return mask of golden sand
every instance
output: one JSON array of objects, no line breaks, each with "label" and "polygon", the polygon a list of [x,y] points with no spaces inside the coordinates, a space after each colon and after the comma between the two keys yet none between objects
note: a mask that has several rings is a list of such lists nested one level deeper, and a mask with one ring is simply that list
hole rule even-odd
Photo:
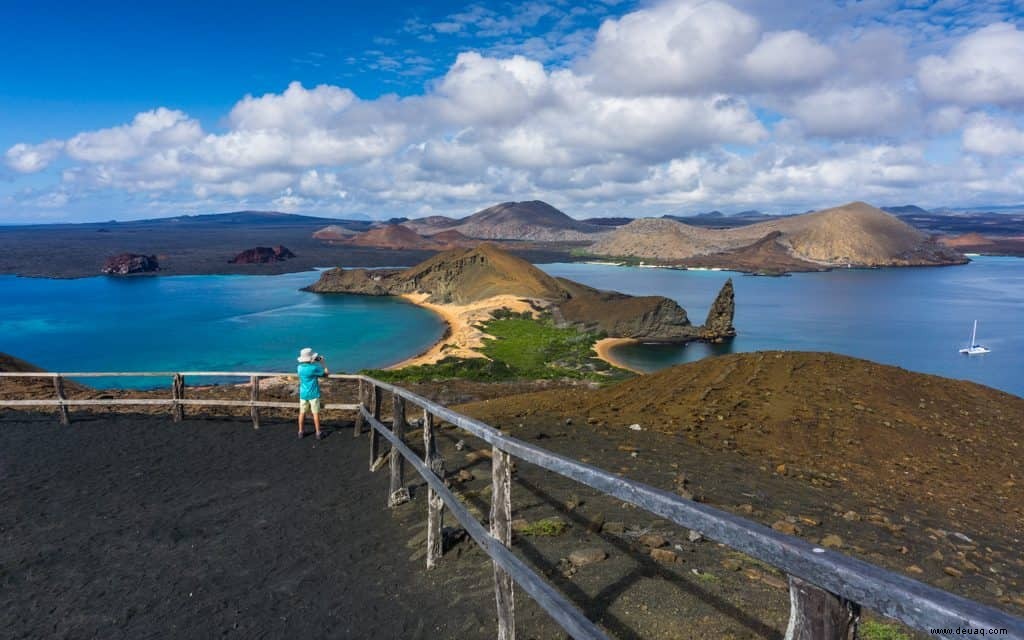
[{"label": "golden sand", "polygon": [[[427,301],[429,294],[422,293],[402,294],[405,300],[436,313],[446,322],[449,328],[441,340],[426,352],[388,367],[390,369],[397,369],[411,366],[433,364],[446,357],[452,356],[462,358],[486,358],[477,350],[483,347],[484,338],[490,337],[475,326],[490,319],[493,311],[503,308],[516,312],[532,311],[530,301],[513,295],[501,295],[464,305],[431,303]],[[533,301],[536,305],[545,304],[538,301]]]},{"label": "golden sand", "polygon": [[614,358],[612,354],[614,347],[621,345],[637,343],[637,340],[630,338],[616,338],[615,337],[602,339],[596,342],[594,347],[598,357],[607,362],[613,366],[639,374],[644,373]]}]

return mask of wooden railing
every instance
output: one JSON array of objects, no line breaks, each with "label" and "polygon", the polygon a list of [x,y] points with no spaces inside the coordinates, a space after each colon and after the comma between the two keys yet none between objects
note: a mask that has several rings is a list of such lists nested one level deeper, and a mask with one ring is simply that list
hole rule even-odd
[{"label": "wooden railing", "polygon": [[[445,507],[492,560],[494,569],[499,639],[510,640],[515,637],[514,584],[526,592],[574,639],[604,639],[608,636],[544,579],[511,551],[511,478],[513,457],[573,480],[690,529],[783,571],[789,578],[791,609],[786,640],[844,640],[855,637],[861,606],[925,632],[945,628],[954,630],[948,637],[958,637],[957,629],[985,629],[987,635],[1024,639],[1024,619],[941,590],[740,517],[560,455],[506,435],[492,427],[397,386],[360,375],[333,375],[329,378],[359,381],[358,404],[326,404],[325,410],[356,411],[355,437],[370,427],[370,469],[375,470],[388,462],[390,477],[387,505],[395,506],[410,499],[403,472],[406,461],[427,484],[427,569],[434,567],[442,556],[441,527]],[[52,377],[57,398],[45,400],[0,400],[0,407],[56,406],[62,423],[69,424],[69,405],[170,405],[175,420],[180,420],[183,406],[251,406],[254,427],[259,428],[259,407],[293,408],[296,403],[259,401],[259,379],[289,374],[238,372],[99,373],[0,373],[0,377]],[[435,444],[435,419],[444,420],[492,445],[492,501],[488,528],[484,527],[444,484],[443,463]],[[64,397],[63,380],[67,378],[97,378],[117,376],[171,377],[171,399],[126,399],[77,400]],[[251,386],[250,400],[184,399],[186,376],[249,377]],[[424,455],[422,459],[405,444],[407,402],[422,409]],[[393,419],[390,429],[381,420],[383,391],[391,394]],[[380,438],[390,442],[390,453],[382,452]]]}]

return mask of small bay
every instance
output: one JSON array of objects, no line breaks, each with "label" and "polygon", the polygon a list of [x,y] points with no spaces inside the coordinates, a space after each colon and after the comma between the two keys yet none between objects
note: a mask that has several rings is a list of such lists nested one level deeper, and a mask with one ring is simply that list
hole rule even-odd
[{"label": "small bay", "polygon": [[[317,280],[317,271],[270,276],[240,276],[96,277],[72,280],[34,279],[0,275],[0,350],[52,371],[137,371],[232,370],[293,371],[298,350],[309,345],[325,355],[332,370],[349,372],[392,364],[420,353],[440,339],[446,329],[442,320],[431,312],[394,298],[313,294],[299,290]],[[124,378],[103,381],[104,386],[153,386],[153,380]]]},{"label": "small bay", "polygon": [[[540,265],[548,274],[569,278],[594,287],[638,295],[663,295],[677,300],[687,311],[693,324],[701,324],[720,287],[731,276],[735,285],[737,337],[730,344],[716,345],[694,343],[683,346],[635,344],[618,347],[612,353],[624,364],[645,372],[718,354],[764,350],[830,351],[947,377],[969,380],[1024,396],[1024,258],[982,256],[963,266],[943,267],[835,270],[830,272],[794,274],[790,277],[755,277],[721,271],[689,271],[578,263]],[[957,350],[969,342],[973,320],[979,320],[978,342],[993,350],[979,357],[960,355]]]}]

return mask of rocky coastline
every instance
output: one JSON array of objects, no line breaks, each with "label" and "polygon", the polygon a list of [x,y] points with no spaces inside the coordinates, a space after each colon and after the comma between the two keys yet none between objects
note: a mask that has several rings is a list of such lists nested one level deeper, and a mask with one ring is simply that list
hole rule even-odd
[{"label": "rocky coastline", "polygon": [[[733,320],[735,303],[732,281],[727,281],[713,304],[706,322],[698,327],[691,323],[685,310],[673,300],[662,296],[632,296],[616,292],[599,290],[562,278],[553,278],[531,264],[490,243],[484,243],[472,249],[456,249],[442,253],[410,269],[398,270],[334,269],[323,272],[319,280],[305,290],[326,294],[337,293],[379,296],[401,296],[414,303],[431,309],[440,314],[450,326],[450,336],[443,341],[448,349],[472,357],[479,338],[471,329],[490,312],[509,308],[510,303],[550,315],[556,326],[574,328],[606,337],[672,343],[699,341],[721,342],[736,336]],[[435,347],[426,361],[436,361],[444,355]],[[415,364],[424,364],[424,358],[416,358]]]}]

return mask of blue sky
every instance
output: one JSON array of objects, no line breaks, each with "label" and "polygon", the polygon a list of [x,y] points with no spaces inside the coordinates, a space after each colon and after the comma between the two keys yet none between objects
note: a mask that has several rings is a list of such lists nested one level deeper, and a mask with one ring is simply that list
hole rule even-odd
[{"label": "blue sky", "polygon": [[337,216],[359,213],[377,217],[467,213],[501,200],[542,198],[574,215],[640,215],[720,209],[801,210],[860,198],[879,204],[915,202],[929,207],[1024,203],[1024,34],[1021,2],[847,2],[744,0],[567,3],[555,0],[523,3],[282,3],[220,2],[166,4],[7,2],[0,10],[0,219],[16,223],[134,218],[251,208]]}]

